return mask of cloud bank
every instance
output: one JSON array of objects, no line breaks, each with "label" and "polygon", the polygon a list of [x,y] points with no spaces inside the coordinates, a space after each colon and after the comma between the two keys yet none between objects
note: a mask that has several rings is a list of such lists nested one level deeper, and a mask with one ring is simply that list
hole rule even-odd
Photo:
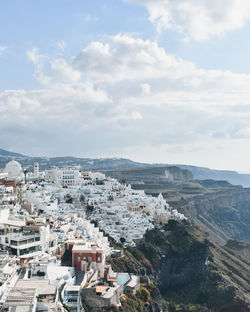
[{"label": "cloud bank", "polygon": [[125,1],[138,4],[145,6],[149,13],[149,20],[156,25],[158,33],[164,29],[170,29],[180,33],[185,40],[193,40],[201,42],[205,41],[214,37],[219,37],[223,36],[229,32],[242,28],[250,19],[250,0],[191,0],[138,0],[125,0]]},{"label": "cloud bank", "polygon": [[[184,162],[180,160],[186,155],[186,162],[216,161],[215,153],[233,153],[235,146],[246,146],[250,139],[250,90],[249,92],[250,76],[219,70],[204,70],[187,61],[170,54],[156,42],[120,34],[101,41],[91,42],[69,60],[61,58],[55,59],[47,55],[42,55],[36,48],[27,52],[28,59],[34,64],[34,77],[41,83],[41,88],[34,90],[6,90],[0,93],[0,139],[4,146],[16,146],[17,151],[26,151],[21,147],[29,145],[30,152],[34,154],[94,156],[126,156],[147,161]],[[246,150],[246,158],[250,156]],[[224,158],[223,165],[227,164]]]}]

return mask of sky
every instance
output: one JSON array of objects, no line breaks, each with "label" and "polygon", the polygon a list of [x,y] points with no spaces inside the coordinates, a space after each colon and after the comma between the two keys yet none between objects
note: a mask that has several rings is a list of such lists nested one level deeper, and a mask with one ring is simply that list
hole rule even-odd
[{"label": "sky", "polygon": [[0,0],[0,148],[33,156],[123,157],[138,161],[154,163],[185,164],[249,172],[250,164],[250,0],[93,0],[89,1],[79,0]]}]

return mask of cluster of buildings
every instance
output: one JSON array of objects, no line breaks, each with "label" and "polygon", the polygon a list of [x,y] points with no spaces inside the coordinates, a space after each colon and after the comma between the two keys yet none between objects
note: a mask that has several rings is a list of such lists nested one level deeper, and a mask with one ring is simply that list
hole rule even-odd
[{"label": "cluster of buildings", "polygon": [[134,246],[137,239],[141,239],[146,231],[153,228],[157,223],[166,223],[171,218],[181,219],[186,218],[169,206],[163,198],[161,194],[156,198],[146,195],[143,191],[135,191],[128,185],[121,184],[117,180],[106,177],[103,173],[82,171],[78,168],[55,168],[40,172],[38,163],[34,163],[34,169],[33,173],[27,173],[18,162],[13,160],[8,163],[0,173],[0,310],[21,312],[32,311],[86,311],[86,307],[102,307],[112,305],[120,306],[120,298],[123,294],[134,293],[140,288],[140,277],[123,272],[114,272],[110,264],[105,261],[107,257],[122,256],[122,250],[113,250],[110,244],[110,239],[124,246]]}]

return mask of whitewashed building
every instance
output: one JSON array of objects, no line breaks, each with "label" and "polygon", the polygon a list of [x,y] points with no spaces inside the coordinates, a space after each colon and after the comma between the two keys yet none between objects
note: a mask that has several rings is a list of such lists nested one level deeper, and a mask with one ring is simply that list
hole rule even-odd
[{"label": "whitewashed building", "polygon": [[75,186],[79,184],[81,180],[80,178],[80,174],[79,169],[71,168],[63,168],[61,169],[57,168],[53,168],[55,169],[46,170],[45,173],[45,181],[59,185],[62,187],[68,187]]}]

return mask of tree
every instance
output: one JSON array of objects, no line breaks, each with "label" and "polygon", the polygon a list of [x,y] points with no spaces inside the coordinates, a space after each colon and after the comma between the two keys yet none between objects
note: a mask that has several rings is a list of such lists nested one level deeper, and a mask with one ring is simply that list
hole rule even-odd
[{"label": "tree", "polygon": [[120,241],[123,245],[124,244],[126,240],[124,239],[126,238],[122,237],[121,236]]},{"label": "tree", "polygon": [[104,181],[102,180],[96,179],[96,185],[104,185]]},{"label": "tree", "polygon": [[73,199],[70,194],[67,194],[65,197],[66,204],[67,203],[72,204],[73,200]]},{"label": "tree", "polygon": [[80,202],[83,204],[85,201],[85,197],[82,193],[80,196]]},{"label": "tree", "polygon": [[86,210],[87,214],[91,214],[94,210],[94,206],[93,205],[89,205],[89,203],[86,207]]},{"label": "tree", "polygon": [[171,231],[175,230],[178,224],[178,222],[174,219],[169,219],[168,223],[165,225],[165,230],[169,230]]},{"label": "tree", "polygon": [[114,199],[112,195],[109,195],[108,197],[108,201],[113,201]]},{"label": "tree", "polygon": [[150,300],[150,293],[146,288],[142,287],[141,287],[139,291],[139,295],[142,301],[147,302],[151,301]]}]

